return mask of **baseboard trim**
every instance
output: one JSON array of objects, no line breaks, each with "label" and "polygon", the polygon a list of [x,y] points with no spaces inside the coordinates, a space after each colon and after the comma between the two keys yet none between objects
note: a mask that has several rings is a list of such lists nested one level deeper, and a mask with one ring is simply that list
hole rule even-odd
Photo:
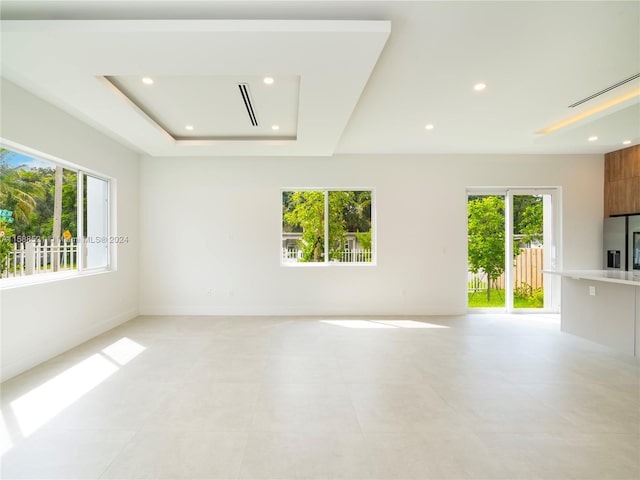
[{"label": "baseboard trim", "polygon": [[104,320],[96,324],[92,324],[85,329],[79,330],[77,328],[67,331],[61,331],[58,337],[60,339],[59,343],[48,342],[37,347],[38,355],[26,355],[18,359],[11,362],[7,362],[3,359],[0,371],[0,381],[3,382],[28,370],[69,350],[109,330],[138,316],[138,309],[132,309]]},{"label": "baseboard trim", "polygon": [[412,316],[442,316],[463,315],[467,313],[465,309],[454,311],[442,309],[426,308],[418,310],[413,309],[401,310],[370,310],[359,308],[321,308],[323,309],[304,307],[249,307],[243,306],[239,307],[219,306],[143,306],[139,308],[139,315],[180,316],[347,316],[382,316],[386,315],[395,316],[401,315]]}]

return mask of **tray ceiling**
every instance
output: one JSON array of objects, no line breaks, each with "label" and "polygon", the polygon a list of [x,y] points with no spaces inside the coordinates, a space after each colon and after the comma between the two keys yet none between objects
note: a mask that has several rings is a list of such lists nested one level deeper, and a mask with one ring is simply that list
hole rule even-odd
[{"label": "tray ceiling", "polygon": [[297,118],[299,99],[299,76],[261,77],[243,76],[113,76],[104,78],[106,87],[120,98],[125,97],[128,102],[153,124],[176,141],[214,141],[297,140]]},{"label": "tray ceiling", "polygon": [[[4,76],[97,127],[151,155],[332,155],[390,33],[390,23],[386,21],[257,21],[249,20],[23,21],[2,21],[2,71]],[[249,123],[239,84],[248,86],[258,123],[255,127]],[[146,76],[154,81],[151,86],[141,82]],[[262,81],[267,76],[275,80],[268,86]]]}]

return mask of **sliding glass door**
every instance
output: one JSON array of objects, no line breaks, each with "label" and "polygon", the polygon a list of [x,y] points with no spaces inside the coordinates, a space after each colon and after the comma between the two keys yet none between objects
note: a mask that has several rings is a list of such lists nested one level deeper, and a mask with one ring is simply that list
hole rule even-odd
[{"label": "sliding glass door", "polygon": [[557,239],[559,230],[558,213],[559,190],[554,189],[506,189],[502,190],[469,190],[467,200],[468,228],[468,275],[467,280],[468,308],[473,309],[496,309],[510,312],[553,311],[559,311],[559,287],[551,276],[543,275],[543,270],[556,268],[559,252]]}]

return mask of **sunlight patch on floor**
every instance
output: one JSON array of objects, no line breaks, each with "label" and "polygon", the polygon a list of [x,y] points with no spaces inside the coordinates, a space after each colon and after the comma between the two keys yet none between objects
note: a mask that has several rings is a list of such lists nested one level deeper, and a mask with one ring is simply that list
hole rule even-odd
[{"label": "sunlight patch on floor", "polygon": [[366,320],[321,320],[322,323],[326,323],[343,327],[355,329],[382,329],[386,328],[388,329],[397,328],[393,326],[381,324]]},{"label": "sunlight patch on floor", "polygon": [[63,410],[95,387],[118,370],[114,364],[99,354],[95,354],[34,389],[11,403],[14,415],[24,436],[28,436]]},{"label": "sunlight patch on floor", "polygon": [[410,320],[370,320],[346,319],[344,320],[321,320],[321,322],[348,328],[357,329],[382,329],[409,328],[414,329],[437,328],[450,328],[446,326]]},{"label": "sunlight patch on floor", "polygon": [[4,415],[0,411],[0,455],[1,455],[8,451],[13,447],[13,443],[6,424],[4,419]]},{"label": "sunlight patch on floor", "polygon": [[102,352],[111,359],[120,365],[124,365],[130,362],[134,358],[138,356],[141,352],[145,350],[145,347],[126,337],[123,338],[103,349]]},{"label": "sunlight patch on floor", "polygon": [[11,402],[12,411],[23,436],[28,436],[93,389],[120,369],[119,365],[124,365],[145,350],[143,346],[125,337],[102,350],[103,354],[97,353],[84,360]]},{"label": "sunlight patch on floor", "polygon": [[437,329],[446,329],[450,327],[441,325],[424,322],[420,322],[411,320],[375,320],[375,322],[393,326],[401,328],[424,329],[436,328]]}]

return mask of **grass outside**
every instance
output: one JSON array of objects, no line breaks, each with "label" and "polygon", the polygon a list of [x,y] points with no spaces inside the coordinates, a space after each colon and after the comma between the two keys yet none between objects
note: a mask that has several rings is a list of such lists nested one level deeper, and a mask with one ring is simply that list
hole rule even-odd
[{"label": "grass outside", "polygon": [[[77,269],[77,264],[69,262],[65,265],[60,264],[59,271],[73,270]],[[7,270],[10,274],[14,274],[19,276],[22,269],[22,265],[17,265],[14,270],[12,263]],[[46,273],[53,272],[53,264],[40,265],[39,273]]]},{"label": "grass outside", "polygon": [[[503,290],[491,290],[490,301],[488,301],[486,291],[474,292],[468,292],[468,308],[496,308],[505,307],[506,303],[505,298],[505,291]],[[514,308],[544,308],[544,299],[542,289],[540,289],[529,296],[523,297],[516,295],[514,299]]]}]

